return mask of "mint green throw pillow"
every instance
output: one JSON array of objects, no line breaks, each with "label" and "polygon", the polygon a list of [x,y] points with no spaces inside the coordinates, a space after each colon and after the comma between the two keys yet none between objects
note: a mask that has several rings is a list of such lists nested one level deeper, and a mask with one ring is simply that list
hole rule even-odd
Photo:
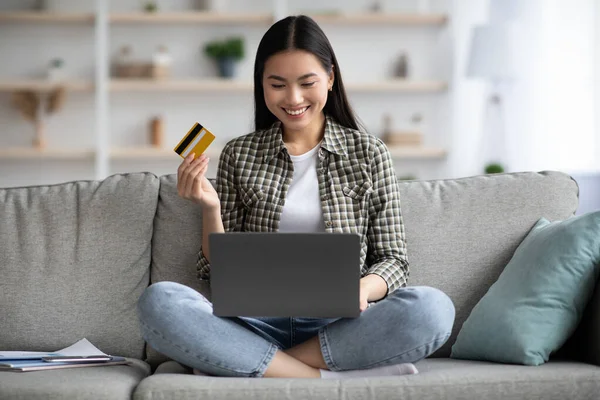
[{"label": "mint green throw pillow", "polygon": [[551,353],[559,349],[574,331],[593,292],[600,271],[600,212],[594,212],[560,221],[550,222],[544,218],[540,219],[517,248],[512,258],[498,279],[474,308],[462,327],[452,348],[451,357],[455,358],[530,365],[540,365],[547,361]]}]

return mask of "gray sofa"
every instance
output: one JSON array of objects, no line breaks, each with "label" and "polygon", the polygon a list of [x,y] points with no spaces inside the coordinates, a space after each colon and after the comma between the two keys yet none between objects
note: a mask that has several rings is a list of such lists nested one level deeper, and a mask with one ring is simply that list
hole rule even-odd
[{"label": "gray sofa", "polygon": [[177,196],[175,177],[141,173],[114,175],[102,181],[82,181],[49,186],[0,189],[0,350],[57,350],[85,337],[106,353],[130,357],[132,365],[22,373],[0,372],[0,399],[314,399],[587,399],[600,397],[600,290],[596,290],[578,330],[561,351],[546,364],[537,367],[448,359],[454,339],[471,310],[498,276],[527,232],[542,215],[553,221],[574,215],[578,202],[578,184],[567,175],[557,172],[525,172],[448,180],[400,182],[402,204],[411,269],[410,284],[438,287],[451,297],[457,310],[454,331],[448,342],[430,358],[417,363],[420,374],[414,376],[342,380],[208,378],[193,376],[189,369],[162,356],[144,344],[136,316],[136,301],[146,286],[154,282],[169,280],[184,283],[209,295],[209,288],[196,281],[195,258],[201,239],[200,209]]}]

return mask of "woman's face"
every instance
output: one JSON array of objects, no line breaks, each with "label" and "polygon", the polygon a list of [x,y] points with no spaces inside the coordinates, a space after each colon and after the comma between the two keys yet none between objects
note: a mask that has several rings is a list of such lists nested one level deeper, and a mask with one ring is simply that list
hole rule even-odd
[{"label": "woman's face", "polygon": [[275,54],[266,60],[263,78],[263,85],[265,101],[268,108],[284,125],[287,130],[300,131],[322,123],[322,110],[326,103],[329,88],[333,85],[333,69],[329,74],[324,69],[318,59],[311,53],[301,50],[292,50]]}]

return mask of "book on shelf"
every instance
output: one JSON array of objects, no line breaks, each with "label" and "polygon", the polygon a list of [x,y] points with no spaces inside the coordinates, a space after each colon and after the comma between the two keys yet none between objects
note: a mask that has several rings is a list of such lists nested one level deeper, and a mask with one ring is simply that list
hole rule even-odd
[{"label": "book on shelf", "polygon": [[123,357],[108,355],[102,352],[85,338],[68,347],[54,352],[9,351],[0,351],[0,371],[6,371],[23,372],[49,370],[71,368],[94,367],[130,364],[132,362]]}]

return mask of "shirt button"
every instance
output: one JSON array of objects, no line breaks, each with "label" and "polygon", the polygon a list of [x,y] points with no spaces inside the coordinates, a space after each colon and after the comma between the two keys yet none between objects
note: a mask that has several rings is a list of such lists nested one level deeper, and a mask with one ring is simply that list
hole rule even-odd
[{"label": "shirt button", "polygon": [[329,228],[333,226],[333,225],[332,221],[326,221],[325,223],[326,227],[327,227]]}]

